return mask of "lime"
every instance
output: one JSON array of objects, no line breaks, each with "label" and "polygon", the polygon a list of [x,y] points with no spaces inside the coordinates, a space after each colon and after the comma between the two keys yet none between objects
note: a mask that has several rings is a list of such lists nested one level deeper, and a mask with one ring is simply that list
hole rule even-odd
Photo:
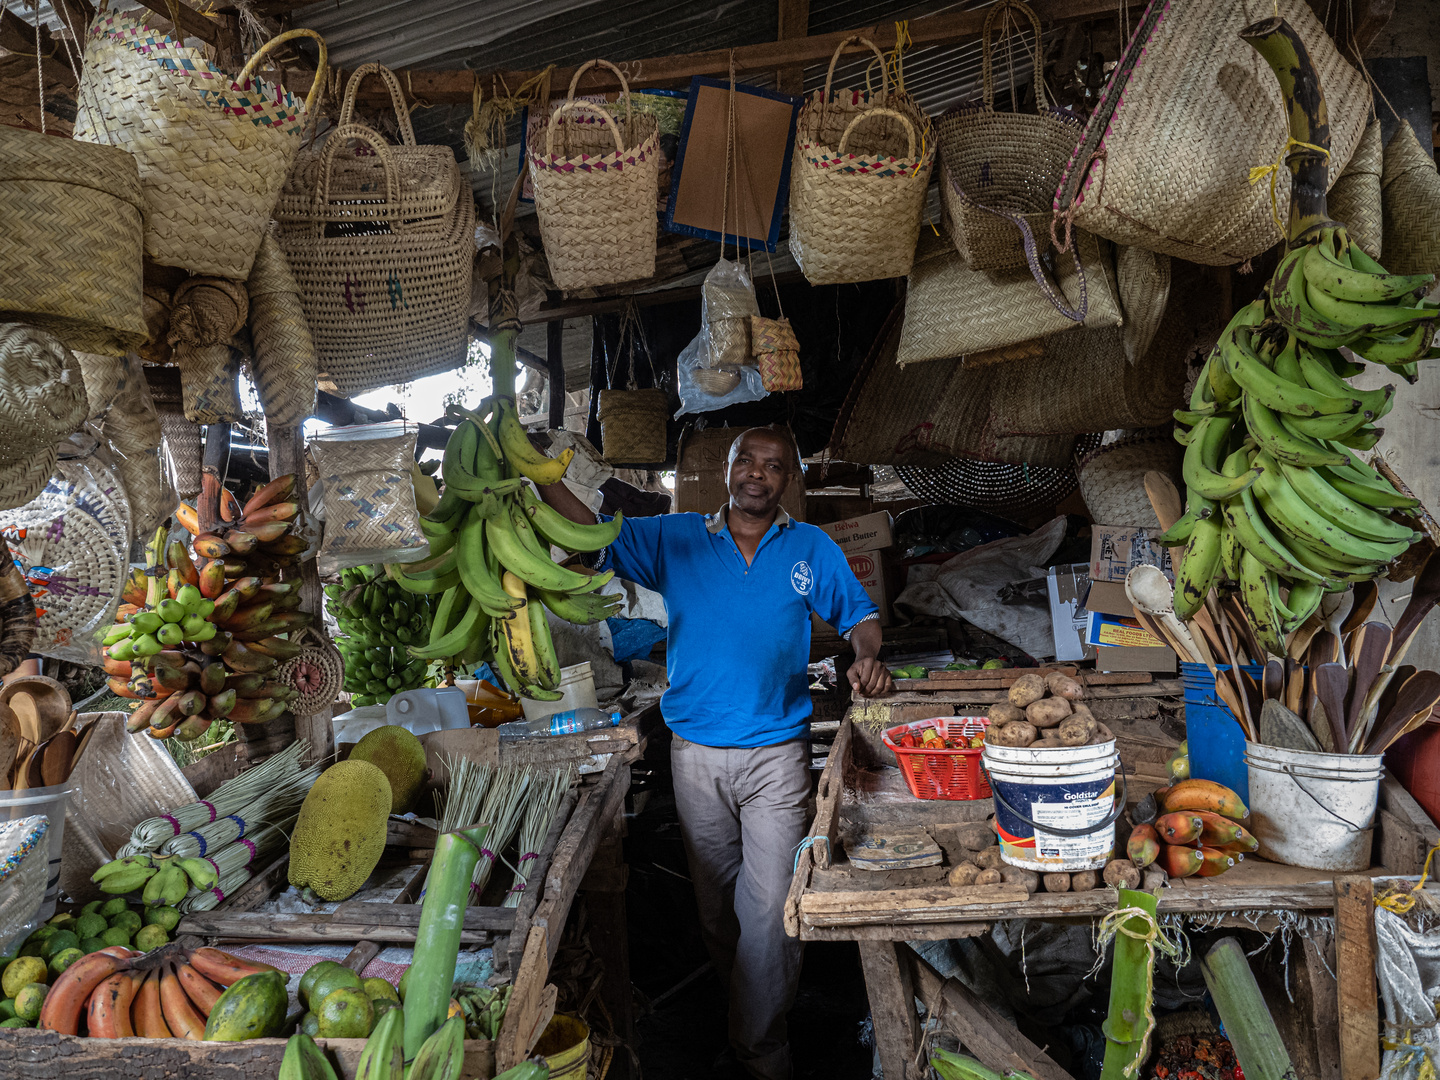
[{"label": "lime", "polygon": [[83,939],[79,947],[84,954],[89,954],[100,950],[106,947],[106,943],[100,937],[96,936]]},{"label": "lime", "polygon": [[129,946],[131,942],[131,933],[123,927],[111,927],[101,935],[100,940],[107,946]]},{"label": "lime", "polygon": [[322,960],[310,966],[301,976],[297,992],[300,1003],[308,1006],[310,999],[310,992],[316,980],[322,975],[331,970],[345,967],[336,961],[330,960]]},{"label": "lime", "polygon": [[311,983],[308,1000],[309,1007],[319,1015],[318,1004],[324,1002],[331,993],[340,989],[352,989],[367,997],[364,993],[359,975],[352,970],[337,963],[319,974]]},{"label": "lime", "polygon": [[74,947],[63,950],[51,957],[48,964],[49,975],[52,979],[59,976],[76,960],[80,958],[86,954],[78,947]]},{"label": "lime", "polygon": [[184,916],[177,907],[165,906],[151,907],[145,912],[144,921],[146,925],[158,925],[168,932],[172,932]]},{"label": "lime", "polygon": [[144,952],[150,951],[166,944],[170,938],[162,926],[152,924],[141,928],[134,936],[134,947]]},{"label": "lime", "polygon": [[123,927],[132,935],[142,927],[143,923],[141,916],[133,910],[127,910],[117,914],[109,919],[109,927]]},{"label": "lime", "polygon": [[81,916],[85,915],[98,914],[101,908],[107,901],[95,900],[87,903],[81,908]]},{"label": "lime", "polygon": [[314,1013],[307,1011],[303,1016],[300,1022],[298,1031],[313,1038],[318,1034],[319,1028],[318,1019]]},{"label": "lime", "polygon": [[400,1000],[399,995],[394,988],[386,979],[376,977],[362,979],[362,988],[372,1000],[386,999],[398,1004]]},{"label": "lime", "polygon": [[31,983],[44,981],[47,975],[45,962],[39,958],[22,956],[11,962],[0,976],[0,987],[6,998],[15,998],[22,987]]},{"label": "lime", "polygon": [[49,988],[44,982],[32,982],[21,988],[15,999],[16,1016],[20,1018],[32,1022],[38,1019],[44,1001]]},{"label": "lime", "polygon": [[27,938],[25,942],[42,942],[60,931],[61,927],[48,924],[44,924],[31,933]]},{"label": "lime", "polygon": [[129,904],[127,900],[122,897],[115,897],[103,903],[98,909],[98,913],[109,919],[116,915],[129,910]]},{"label": "lime", "polygon": [[71,928],[78,938],[82,940],[91,937],[98,937],[108,926],[107,920],[102,916],[96,913],[90,913],[81,916]]},{"label": "lime", "polygon": [[27,1021],[16,1016],[0,1022],[0,1028],[28,1028],[32,1025]]},{"label": "lime", "polygon": [[373,1019],[373,1006],[362,989],[345,987],[333,991],[321,1000],[317,1015],[319,1036],[326,1038],[365,1038],[369,1034]]},{"label": "lime", "polygon": [[372,1032],[388,1011],[402,1007],[398,1002],[384,997],[371,999],[373,1013]]},{"label": "lime", "polygon": [[73,924],[76,918],[72,913],[59,913],[53,916],[47,921],[47,925],[52,925],[62,929],[74,929]]},{"label": "lime", "polygon": [[39,958],[41,956],[45,943],[43,939],[29,939],[21,947],[19,951],[19,957]]},{"label": "lime", "polygon": [[49,960],[59,953],[69,949],[78,947],[79,939],[77,935],[69,930],[61,930],[47,939],[43,944],[41,954],[44,959]]}]

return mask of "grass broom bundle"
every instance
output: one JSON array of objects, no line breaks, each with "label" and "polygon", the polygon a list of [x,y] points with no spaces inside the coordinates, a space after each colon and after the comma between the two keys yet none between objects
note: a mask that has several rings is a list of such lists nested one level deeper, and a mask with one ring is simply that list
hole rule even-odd
[{"label": "grass broom bundle", "polygon": [[478,902],[488,882],[498,855],[510,843],[519,827],[532,779],[532,770],[528,767],[502,767],[497,773],[480,809],[479,821],[488,823],[491,827],[472,878],[471,904]]},{"label": "grass broom bundle", "polygon": [[441,809],[439,832],[444,833],[477,823],[480,819],[481,806],[494,778],[495,770],[492,765],[467,758],[457,758],[446,755],[445,764],[449,779]]},{"label": "grass broom bundle", "polygon": [[287,845],[290,832],[297,818],[298,813],[276,824],[268,825],[258,830],[249,837],[225,845],[207,859],[216,869],[219,879],[214,887],[203,891],[192,889],[177,906],[183,912],[211,910],[250,880],[256,867]]},{"label": "grass broom bundle", "polygon": [[272,789],[238,811],[204,826],[168,840],[159,849],[161,854],[185,857],[203,857],[273,821],[295,817],[306,796],[322,771],[317,767],[313,767],[283,779]]},{"label": "grass broom bundle", "polygon": [[506,907],[518,907],[539,853],[563,799],[575,775],[573,766],[567,764],[554,770],[548,778],[533,782],[519,834],[519,855],[515,869],[515,881],[502,904]]}]

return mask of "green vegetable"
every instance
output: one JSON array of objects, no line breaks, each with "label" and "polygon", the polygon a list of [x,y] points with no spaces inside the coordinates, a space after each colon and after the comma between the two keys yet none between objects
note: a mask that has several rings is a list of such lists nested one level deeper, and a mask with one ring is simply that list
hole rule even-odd
[{"label": "green vegetable", "polygon": [[931,1052],[930,1064],[940,1080],[1035,1080],[1028,1074],[1017,1071],[1004,1075],[988,1068],[975,1059],[952,1053],[941,1048],[934,1048]]},{"label": "green vegetable", "polygon": [[1153,994],[1154,952],[1157,948],[1172,957],[1179,956],[1179,947],[1163,935],[1156,920],[1157,897],[1151,893],[1122,889],[1118,893],[1118,906],[1102,923],[1100,934],[1100,953],[1102,957],[1107,939],[1114,941],[1109,1012],[1102,1026],[1106,1042],[1101,1080],[1134,1080],[1147,1055],[1155,1022],[1152,1010]]},{"label": "green vegetable", "polygon": [[1242,948],[1235,937],[1226,937],[1217,942],[1209,951],[1202,962],[1202,971],[1238,1060],[1247,1080],[1293,1080],[1295,1071]]}]

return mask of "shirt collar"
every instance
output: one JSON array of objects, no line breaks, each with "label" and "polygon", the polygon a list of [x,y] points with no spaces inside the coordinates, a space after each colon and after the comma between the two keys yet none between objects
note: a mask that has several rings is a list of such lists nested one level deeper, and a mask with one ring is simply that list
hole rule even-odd
[{"label": "shirt collar", "polygon": [[[712,534],[718,534],[728,526],[728,503],[706,518],[706,528]],[[793,519],[783,507],[777,507],[776,516],[774,524],[778,530],[793,524]]]}]

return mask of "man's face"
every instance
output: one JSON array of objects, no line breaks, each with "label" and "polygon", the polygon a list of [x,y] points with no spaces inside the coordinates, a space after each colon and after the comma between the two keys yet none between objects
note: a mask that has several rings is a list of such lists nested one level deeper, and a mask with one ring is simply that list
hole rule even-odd
[{"label": "man's face", "polygon": [[743,436],[730,461],[728,483],[731,504],[747,513],[758,515],[768,514],[778,506],[790,478],[793,467],[793,453],[783,439],[761,432],[749,432]]}]

